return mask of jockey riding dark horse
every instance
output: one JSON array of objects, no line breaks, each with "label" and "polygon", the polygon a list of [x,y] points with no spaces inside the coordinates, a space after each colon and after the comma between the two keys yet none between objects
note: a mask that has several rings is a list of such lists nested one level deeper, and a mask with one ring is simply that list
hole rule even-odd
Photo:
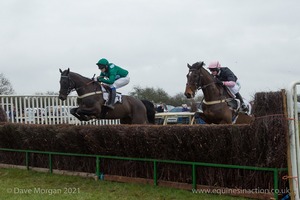
[{"label": "jockey riding dark horse", "polygon": [[116,95],[116,89],[120,88],[128,84],[130,80],[128,73],[128,71],[120,67],[108,62],[108,60],[104,58],[101,58],[96,64],[101,71],[101,75],[94,79],[108,86],[105,88],[108,89],[109,94],[109,98],[107,102],[105,102],[105,106],[111,109],[114,109],[114,103]]},{"label": "jockey riding dark horse", "polygon": [[120,124],[145,124],[150,123],[154,124],[155,120],[155,112],[154,105],[150,101],[144,100],[142,101],[134,97],[126,95],[122,95],[118,94],[118,98],[116,100],[117,103],[114,105],[114,109],[109,108],[106,106],[104,106],[106,100],[107,94],[103,86],[105,84],[98,84],[98,80],[97,82],[81,75],[77,73],[72,72],[68,69],[63,71],[60,69],[61,76],[60,83],[59,98],[63,101],[67,99],[67,97],[74,88],[78,95],[77,99],[78,107],[72,108],[69,112],[81,121],[87,121],[93,119],[120,119]]},{"label": "jockey riding dark horse", "polygon": [[235,75],[229,68],[225,67],[221,67],[221,65],[218,61],[214,61],[209,64],[208,68],[216,79],[217,83],[223,86],[226,86],[232,94],[233,95],[241,102],[241,111],[247,113],[249,110],[244,101],[239,91],[241,87],[237,77]]}]

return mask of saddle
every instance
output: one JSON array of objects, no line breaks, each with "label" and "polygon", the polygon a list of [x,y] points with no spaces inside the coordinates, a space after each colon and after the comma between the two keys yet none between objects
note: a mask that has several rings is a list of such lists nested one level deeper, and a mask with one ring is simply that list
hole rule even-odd
[{"label": "saddle", "polygon": [[[103,98],[107,103],[109,99],[109,93],[110,87],[108,85],[100,84],[99,84],[102,90],[102,94]],[[105,119],[107,114],[111,109],[103,105],[102,108],[100,115],[100,118]],[[114,104],[118,102],[121,103],[122,103],[122,94],[118,92],[116,92],[116,96],[114,102]]]},{"label": "saddle", "polygon": [[[109,97],[109,86],[101,84],[102,89],[103,93],[103,99],[106,101],[108,101]],[[118,92],[116,92],[116,97],[114,103],[118,103],[116,102],[122,103],[122,94]]]},{"label": "saddle", "polygon": [[227,94],[232,98],[228,98],[227,102],[226,100],[228,106],[233,110],[236,112],[237,111],[238,111],[241,105],[241,104],[240,100],[236,98],[236,96],[227,88],[229,87],[223,86],[225,95]]},{"label": "saddle", "polygon": [[[122,103],[122,94],[117,92],[116,95],[116,97],[114,103],[118,103],[116,102]],[[108,101],[109,96],[109,92],[105,91],[104,93],[103,91],[103,99],[106,101]]]}]

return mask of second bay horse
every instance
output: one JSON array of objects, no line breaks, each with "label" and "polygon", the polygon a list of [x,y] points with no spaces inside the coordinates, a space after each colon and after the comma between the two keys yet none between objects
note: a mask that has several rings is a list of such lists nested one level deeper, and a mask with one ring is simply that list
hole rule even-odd
[{"label": "second bay horse", "polygon": [[216,80],[203,66],[205,65],[204,62],[196,62],[192,66],[188,64],[189,71],[187,75],[187,80],[186,87],[184,95],[188,98],[193,98],[198,90],[202,89],[204,95],[204,99],[202,105],[203,113],[200,113],[201,118],[208,124],[214,123],[215,124],[230,124],[234,123],[237,118],[239,111],[231,108],[227,105],[230,101],[234,101],[233,97],[230,96],[223,86],[217,84]]}]

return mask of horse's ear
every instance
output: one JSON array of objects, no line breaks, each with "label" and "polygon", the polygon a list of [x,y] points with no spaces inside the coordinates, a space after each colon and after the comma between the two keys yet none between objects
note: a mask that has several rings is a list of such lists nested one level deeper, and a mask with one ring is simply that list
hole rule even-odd
[{"label": "horse's ear", "polygon": [[192,67],[188,64],[190,63],[187,63],[187,67],[190,68]]},{"label": "horse's ear", "polygon": [[205,63],[202,61],[197,62],[199,63],[199,68],[203,67],[204,69]]},{"label": "horse's ear", "polygon": [[70,70],[68,67],[68,72],[69,74]]},{"label": "horse's ear", "polygon": [[60,73],[62,73],[62,71],[63,70],[59,69]]}]

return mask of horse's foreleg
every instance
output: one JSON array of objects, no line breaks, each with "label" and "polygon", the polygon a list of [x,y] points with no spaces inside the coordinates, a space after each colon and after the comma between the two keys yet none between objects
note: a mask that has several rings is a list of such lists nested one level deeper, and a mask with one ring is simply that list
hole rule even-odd
[{"label": "horse's foreleg", "polygon": [[77,113],[78,107],[76,108],[72,108],[70,111],[70,113],[74,116],[79,119],[80,117],[81,116]]},{"label": "horse's foreleg", "polygon": [[89,121],[91,118],[86,115],[82,114],[80,111],[79,107],[75,108],[72,108],[70,111],[71,114],[81,121]]},{"label": "horse's foreleg", "polygon": [[230,112],[230,114],[224,116],[224,117],[219,124],[232,124],[236,121],[233,122],[232,120],[234,120],[232,118],[233,116]]},{"label": "horse's foreleg", "polygon": [[205,113],[197,112],[196,112],[194,116],[195,117],[195,121],[201,120],[206,123],[209,124],[209,121],[208,120],[204,114]]}]

